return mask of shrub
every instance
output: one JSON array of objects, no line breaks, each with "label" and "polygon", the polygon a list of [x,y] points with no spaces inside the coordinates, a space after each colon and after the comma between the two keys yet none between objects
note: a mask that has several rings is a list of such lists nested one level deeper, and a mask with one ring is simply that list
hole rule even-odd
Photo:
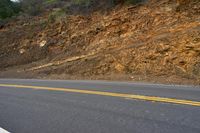
[{"label": "shrub", "polygon": [[89,6],[92,1],[93,0],[73,0],[73,4],[80,5],[84,5]]},{"label": "shrub", "polygon": [[19,3],[12,2],[9,0],[0,0],[0,19],[4,19],[12,16],[16,14],[20,11],[20,8]]},{"label": "shrub", "polygon": [[[142,0],[126,0],[126,3],[129,4],[136,4],[140,2],[142,2]],[[143,0],[143,1],[144,1],[145,0]]]},{"label": "shrub", "polygon": [[22,0],[21,3],[23,12],[24,12],[32,16],[35,16],[39,14],[44,10],[43,6],[43,2],[45,1],[41,0]]},{"label": "shrub", "polygon": [[54,10],[49,16],[48,21],[51,23],[56,21],[57,20],[58,20],[66,15],[65,11],[62,9],[56,9],[58,10]]}]

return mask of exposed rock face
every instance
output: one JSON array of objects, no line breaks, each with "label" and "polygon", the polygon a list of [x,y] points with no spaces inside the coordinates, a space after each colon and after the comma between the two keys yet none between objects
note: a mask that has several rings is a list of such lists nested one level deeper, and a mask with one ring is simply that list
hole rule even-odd
[{"label": "exposed rock face", "polygon": [[[122,74],[137,74],[159,76],[164,76],[168,77],[173,75],[181,77],[190,78],[195,80],[200,78],[200,4],[198,0],[190,2],[187,6],[188,10],[177,12],[173,5],[173,4],[163,1],[153,0],[145,4],[139,6],[119,7],[107,14],[94,13],[89,16],[68,16],[52,24],[49,24],[44,28],[37,26],[31,30],[29,25],[20,27],[19,25],[14,25],[14,31],[11,31],[11,27],[5,28],[0,31],[0,45],[1,52],[0,55],[0,66],[3,67],[27,64],[37,60],[39,62],[33,65],[23,66],[28,70],[32,67],[36,67],[41,65],[45,66],[49,62],[53,64],[46,67],[38,67],[39,69],[32,71],[35,72],[53,74],[59,74],[63,73],[75,75],[89,76],[113,74],[119,73]],[[77,57],[77,60],[70,61],[55,65],[54,61],[60,61]],[[19,54],[19,49],[23,49],[27,52],[23,54]],[[19,32],[23,32],[19,36],[15,35]],[[42,59],[47,59],[47,61],[41,62]],[[30,30],[33,35],[30,38]],[[46,40],[41,42],[37,40]],[[41,22],[45,17],[40,19]],[[184,1],[177,1],[181,3]]]}]

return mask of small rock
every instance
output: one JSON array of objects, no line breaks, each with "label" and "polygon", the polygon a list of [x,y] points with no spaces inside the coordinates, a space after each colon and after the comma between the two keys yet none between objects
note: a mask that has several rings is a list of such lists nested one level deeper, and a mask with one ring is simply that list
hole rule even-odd
[{"label": "small rock", "polygon": [[119,72],[123,72],[125,68],[122,64],[117,63],[115,66],[115,69]]},{"label": "small rock", "polygon": [[25,53],[27,51],[24,49],[20,49],[19,52],[21,54]]},{"label": "small rock", "polygon": [[46,45],[47,41],[45,40],[44,40],[40,42],[40,47],[44,47]]}]

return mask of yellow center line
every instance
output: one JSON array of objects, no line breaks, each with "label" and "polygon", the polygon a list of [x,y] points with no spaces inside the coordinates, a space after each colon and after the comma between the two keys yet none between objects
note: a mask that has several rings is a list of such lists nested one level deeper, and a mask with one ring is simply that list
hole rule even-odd
[{"label": "yellow center line", "polygon": [[74,89],[60,88],[44,87],[38,86],[34,86],[18,85],[4,84],[0,84],[1,87],[5,87],[22,88],[27,88],[41,90],[57,91],[68,92],[79,93],[84,94],[99,95],[103,96],[118,97],[131,99],[142,100],[149,101],[160,102],[167,103],[178,104],[187,105],[196,106],[200,107],[200,101],[195,101],[179,99],[172,98],[168,98],[152,96],[137,95],[133,94],[116,93],[110,92],[94,91],[86,90]]}]

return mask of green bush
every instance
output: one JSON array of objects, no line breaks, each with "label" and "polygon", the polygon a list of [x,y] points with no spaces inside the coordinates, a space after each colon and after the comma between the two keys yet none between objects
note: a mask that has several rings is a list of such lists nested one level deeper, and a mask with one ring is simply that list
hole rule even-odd
[{"label": "green bush", "polygon": [[[108,1],[104,3],[109,4],[115,5],[124,3],[129,4],[136,4],[140,2],[144,1],[146,0],[106,0]],[[95,3],[99,3],[99,1],[97,0],[72,0],[73,4],[78,5],[90,6],[93,2],[94,4],[94,1],[98,1]]]},{"label": "green bush", "polygon": [[32,16],[35,16],[43,12],[44,8],[44,0],[22,0],[20,4],[21,4],[23,12],[28,14]]},{"label": "green bush", "polygon": [[137,4],[139,2],[146,1],[144,0],[71,0],[72,3],[68,4],[68,5],[63,7],[64,10],[69,14],[82,14],[84,15],[89,14],[96,11],[107,11],[111,9],[117,5],[122,4]]},{"label": "green bush", "polygon": [[52,23],[56,21],[57,20],[58,20],[66,15],[65,11],[62,9],[59,9],[55,10],[50,14],[48,18],[48,22]]},{"label": "green bush", "polygon": [[79,5],[89,5],[90,4],[92,0],[73,0],[73,3]]},{"label": "green bush", "polygon": [[145,0],[126,0],[124,1],[128,4],[136,4]]},{"label": "green bush", "polygon": [[57,0],[46,0],[45,3],[46,4],[53,4],[59,1]]},{"label": "green bush", "polygon": [[19,3],[12,2],[9,0],[0,0],[0,19],[4,19],[12,16],[16,14],[20,11],[20,8]]},{"label": "green bush", "polygon": [[[61,8],[67,12],[69,9],[69,13],[71,9],[72,14],[74,12],[80,13],[78,12],[91,12],[97,9],[105,8],[107,9],[111,8],[115,5],[119,4],[120,3],[135,4],[145,0],[101,0],[103,1],[97,0],[71,0],[72,4],[73,5],[69,5],[69,0],[18,0],[21,2],[13,2],[10,0],[0,0],[0,19],[3,19],[11,17],[14,15],[15,15],[21,11],[29,15],[33,16],[38,15],[44,11],[48,9]],[[59,12],[51,14],[49,17],[50,20],[55,21],[52,19],[54,19],[61,13],[59,10]],[[65,8],[66,6],[66,10]]]}]

